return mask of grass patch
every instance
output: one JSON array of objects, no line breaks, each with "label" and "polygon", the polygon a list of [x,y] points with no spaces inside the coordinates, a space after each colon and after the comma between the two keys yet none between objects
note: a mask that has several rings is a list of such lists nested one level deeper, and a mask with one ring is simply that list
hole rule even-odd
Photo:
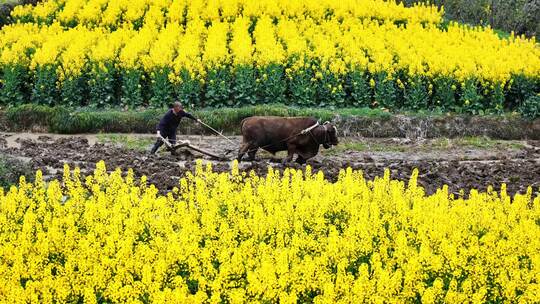
[{"label": "grass patch", "polygon": [[324,155],[335,155],[340,154],[347,151],[362,152],[405,152],[408,148],[405,146],[397,144],[374,142],[370,143],[369,141],[352,141],[342,141],[339,145],[332,148],[328,150],[322,150]]},{"label": "grass patch", "polygon": [[425,148],[433,148],[439,150],[449,150],[455,148],[468,148],[484,150],[494,149],[495,148],[512,149],[516,150],[525,147],[522,143],[514,141],[495,140],[487,137],[463,137],[459,138],[450,139],[446,138],[439,138],[432,140],[430,144]]},{"label": "grass patch", "polygon": [[4,154],[0,154],[0,187],[7,189],[13,185],[18,185],[20,176],[25,176],[27,181],[32,182],[35,172],[31,168],[29,164]]},{"label": "grass patch", "polygon": [[0,5],[7,4],[18,4],[18,0],[0,0]]},{"label": "grass patch", "polygon": [[459,138],[454,140],[454,141],[458,146],[469,147],[480,149],[490,149],[494,148],[498,143],[499,145],[499,141],[488,139],[490,138],[482,137],[465,137],[463,138]]},{"label": "grass patch", "polygon": [[117,145],[123,148],[131,150],[145,151],[149,149],[149,147],[153,144],[155,140],[153,138],[139,137],[133,135],[119,134],[97,134],[97,141],[100,143],[105,143],[110,144]]},{"label": "grass patch", "polygon": [[362,140],[346,139],[341,141],[339,145],[328,150],[322,150],[322,153],[329,156],[338,155],[348,151],[361,152],[419,152],[446,151],[458,149],[493,150],[497,149],[506,150],[518,150],[524,148],[524,144],[520,142],[516,141],[495,140],[487,137],[463,137],[459,138],[438,138],[419,143],[400,143],[386,142],[368,139]]}]

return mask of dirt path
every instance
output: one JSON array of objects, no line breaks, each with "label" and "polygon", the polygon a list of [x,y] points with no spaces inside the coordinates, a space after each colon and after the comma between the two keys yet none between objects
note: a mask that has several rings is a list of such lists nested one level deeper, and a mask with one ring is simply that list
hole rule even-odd
[{"label": "dirt path", "polygon": [[[525,192],[528,185],[533,186],[535,191],[540,188],[540,142],[469,140],[464,142],[438,139],[420,142],[408,142],[401,139],[384,139],[344,138],[336,149],[325,150],[309,162],[315,171],[322,170],[330,180],[336,179],[341,168],[350,167],[363,170],[365,176],[369,178],[382,175],[386,167],[390,169],[392,177],[407,181],[414,167],[420,170],[419,182],[429,194],[445,184],[449,185],[451,192],[458,193],[459,189],[468,190],[472,188],[483,190],[490,184],[498,191],[501,183],[507,183],[509,192]],[[97,161],[105,160],[109,169],[119,167],[123,169],[132,168],[137,175],[147,175],[149,182],[164,190],[173,188],[186,171],[193,170],[197,157],[213,162],[215,170],[226,171],[230,169],[230,162],[212,160],[195,152],[181,151],[176,157],[164,152],[152,157],[146,153],[153,139],[153,135],[82,135],[72,136],[47,134],[11,133],[0,133],[0,153],[8,155],[30,163],[33,169],[41,169],[47,178],[61,178],[63,165],[66,163],[73,167],[78,166],[84,174],[93,170]],[[187,136],[182,139],[188,139],[194,145],[217,154],[223,154],[225,150],[237,149],[225,140],[211,136]],[[282,155],[273,156],[267,153],[259,153],[257,162],[241,162],[241,170],[254,170],[260,174],[265,174],[269,165],[282,171],[285,167],[280,163]],[[232,137],[233,141],[240,143],[240,137]],[[302,168],[294,163],[289,167]],[[234,151],[230,156],[234,158]]]}]

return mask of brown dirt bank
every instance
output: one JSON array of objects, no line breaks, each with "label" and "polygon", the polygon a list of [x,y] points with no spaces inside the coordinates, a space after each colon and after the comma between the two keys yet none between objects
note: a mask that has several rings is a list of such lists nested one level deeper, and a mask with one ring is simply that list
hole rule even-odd
[{"label": "brown dirt bank", "polygon": [[[313,116],[323,121],[330,120],[337,125],[342,135],[378,138],[396,137],[401,138],[425,138],[475,136],[487,136],[494,139],[517,140],[540,140],[540,119],[529,120],[513,114],[507,114],[495,116],[473,116],[462,114],[393,114],[375,110],[345,109],[332,110],[328,109],[302,109],[279,106],[257,106],[253,107],[193,110],[194,114],[215,128],[229,134],[238,134],[240,121],[246,117],[257,115],[292,116]],[[48,132],[60,134],[104,133],[154,133],[156,124],[166,110],[146,109],[138,111],[103,110],[80,110],[45,106],[26,105],[15,108],[0,109],[0,132]],[[181,134],[201,134],[212,135],[208,129],[188,122],[180,124]]]}]

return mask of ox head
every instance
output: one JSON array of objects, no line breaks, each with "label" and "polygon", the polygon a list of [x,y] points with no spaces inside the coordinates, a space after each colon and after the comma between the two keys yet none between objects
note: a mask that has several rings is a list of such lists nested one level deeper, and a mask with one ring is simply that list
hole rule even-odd
[{"label": "ox head", "polygon": [[328,121],[323,124],[326,133],[325,136],[326,140],[323,144],[323,148],[328,149],[332,146],[334,146],[338,145],[337,131],[337,127]]}]

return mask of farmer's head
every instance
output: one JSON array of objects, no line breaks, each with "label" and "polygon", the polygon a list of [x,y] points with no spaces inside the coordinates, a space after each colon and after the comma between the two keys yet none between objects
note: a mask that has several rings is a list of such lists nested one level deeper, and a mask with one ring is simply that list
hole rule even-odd
[{"label": "farmer's head", "polygon": [[183,106],[179,101],[175,101],[173,105],[173,109],[174,113],[178,113],[183,110]]}]

